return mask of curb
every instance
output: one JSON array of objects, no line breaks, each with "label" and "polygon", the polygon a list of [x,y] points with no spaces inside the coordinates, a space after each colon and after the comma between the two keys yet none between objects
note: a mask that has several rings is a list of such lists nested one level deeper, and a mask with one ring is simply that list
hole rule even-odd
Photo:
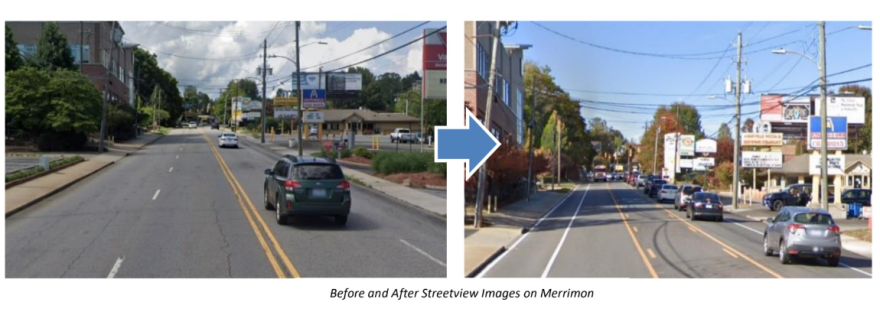
[{"label": "curb", "polygon": [[116,163],[116,161],[112,161],[94,171],[76,179],[71,181],[60,187],[53,190],[48,193],[38,197],[23,205],[15,209],[5,213],[5,217],[7,218],[13,215],[18,212],[30,207],[46,198],[47,198],[62,191],[72,185],[98,172],[111,165]]},{"label": "curb", "polygon": [[81,159],[78,161],[72,162],[48,171],[44,171],[34,175],[16,180],[6,183],[6,189],[25,183],[44,176],[49,174],[69,167],[80,163],[85,161],[85,159]]},{"label": "curb", "polygon": [[478,265],[475,268],[465,275],[466,278],[472,278],[476,276],[480,272],[490,263],[496,259],[496,258],[508,250],[505,246],[500,246],[494,253],[488,257]]},{"label": "curb", "polygon": [[428,189],[441,190],[446,191],[447,189],[447,187],[443,186],[426,185],[426,187],[424,188]]}]

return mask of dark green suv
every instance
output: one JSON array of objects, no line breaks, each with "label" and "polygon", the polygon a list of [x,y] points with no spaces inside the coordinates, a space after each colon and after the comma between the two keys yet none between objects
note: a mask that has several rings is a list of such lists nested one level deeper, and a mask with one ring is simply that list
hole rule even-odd
[{"label": "dark green suv", "polygon": [[274,168],[265,170],[266,177],[264,185],[264,201],[266,209],[276,210],[276,221],[280,224],[288,224],[288,216],[295,215],[320,215],[333,216],[337,225],[345,225],[351,206],[351,199],[350,184],[345,178],[339,165],[333,159],[286,155],[276,163]]}]

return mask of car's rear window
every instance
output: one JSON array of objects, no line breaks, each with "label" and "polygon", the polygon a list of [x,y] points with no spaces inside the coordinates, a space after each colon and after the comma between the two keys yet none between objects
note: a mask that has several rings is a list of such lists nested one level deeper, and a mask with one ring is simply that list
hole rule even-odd
[{"label": "car's rear window", "polygon": [[668,184],[664,185],[663,184],[663,189],[676,189],[678,188],[674,185]]},{"label": "car's rear window", "polygon": [[338,165],[332,164],[303,164],[295,167],[294,174],[295,179],[302,180],[339,180],[344,179],[344,175]]},{"label": "car's rear window", "polygon": [[713,193],[696,193],[695,197],[694,195],[694,200],[698,202],[704,202],[708,200],[709,202],[714,203],[721,203],[721,201],[717,194]]},{"label": "car's rear window", "polygon": [[405,129],[402,129],[397,132],[404,133],[410,133],[410,131]]},{"label": "car's rear window", "polygon": [[697,192],[698,192],[702,191],[701,187],[686,186],[685,188],[684,186],[683,193],[686,195],[691,195]]},{"label": "car's rear window", "polygon": [[237,136],[233,133],[224,133],[223,136],[226,137],[234,137]]},{"label": "car's rear window", "polygon": [[830,215],[822,213],[801,213],[795,215],[794,220],[796,223],[807,224],[830,225],[834,225],[834,221]]}]

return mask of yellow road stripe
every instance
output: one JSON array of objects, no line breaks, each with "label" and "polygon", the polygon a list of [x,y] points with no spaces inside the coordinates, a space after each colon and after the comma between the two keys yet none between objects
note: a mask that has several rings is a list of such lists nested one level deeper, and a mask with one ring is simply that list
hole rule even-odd
[{"label": "yellow road stripe", "polygon": [[646,256],[644,251],[636,238],[634,233],[629,225],[627,220],[618,203],[615,197],[611,191],[609,186],[606,183],[606,188],[609,192],[622,219],[627,230],[643,261],[650,273],[653,278],[659,278],[659,277],[650,262]]},{"label": "yellow road stripe", "polygon": [[647,251],[649,255],[652,259],[656,259],[656,256],[652,250],[653,249],[647,248]]},{"label": "yellow road stripe", "polygon": [[696,233],[697,232],[695,228],[691,226],[688,226],[688,229],[691,231]]},{"label": "yellow road stripe", "polygon": [[[785,278],[777,273],[744,254],[726,244],[720,240],[702,230],[691,221],[680,217],[673,214],[672,216],[677,219],[683,222],[693,225],[694,229],[699,233],[702,234],[711,240],[732,252],[737,255],[741,257],[755,266],[769,274],[774,277],[779,278]],[[668,211],[662,206],[658,204],[654,204],[656,208]]]},{"label": "yellow road stripe", "polygon": [[738,258],[740,257],[738,256],[727,249],[726,248],[722,248],[723,251],[731,256],[731,257],[739,259]]},{"label": "yellow road stripe", "polygon": [[211,149],[218,162],[218,167],[219,165],[225,177],[238,201],[240,206],[253,230],[271,265],[276,274],[280,278],[285,278],[285,274],[284,274],[262,235],[252,217],[246,208],[238,189],[235,186],[224,167],[224,165],[221,161],[221,155],[212,149]]},{"label": "yellow road stripe", "polygon": [[638,233],[638,228],[636,226],[632,226],[633,231],[636,233]]},{"label": "yellow road stripe", "polygon": [[203,136],[214,153],[215,153],[225,170],[228,171],[231,178],[235,185],[243,196],[254,215],[261,225],[267,236],[272,243],[278,255],[281,259],[287,269],[294,278],[298,278],[301,277],[297,270],[278,242],[274,235],[258,212],[253,203],[226,163],[222,157],[204,132],[201,132]]}]

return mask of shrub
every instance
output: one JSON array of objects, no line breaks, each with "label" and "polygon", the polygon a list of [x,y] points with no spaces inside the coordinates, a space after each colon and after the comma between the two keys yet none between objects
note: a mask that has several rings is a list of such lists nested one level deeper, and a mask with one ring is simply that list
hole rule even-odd
[{"label": "shrub", "polygon": [[365,148],[361,147],[356,147],[353,151],[354,155],[368,159],[372,159],[373,155],[373,153]]},{"label": "shrub", "polygon": [[392,152],[383,152],[375,154],[372,160],[372,167],[373,171],[383,174],[403,173],[422,172],[429,171],[429,164],[433,164],[433,155],[430,153],[410,153],[404,152],[400,153]]}]

